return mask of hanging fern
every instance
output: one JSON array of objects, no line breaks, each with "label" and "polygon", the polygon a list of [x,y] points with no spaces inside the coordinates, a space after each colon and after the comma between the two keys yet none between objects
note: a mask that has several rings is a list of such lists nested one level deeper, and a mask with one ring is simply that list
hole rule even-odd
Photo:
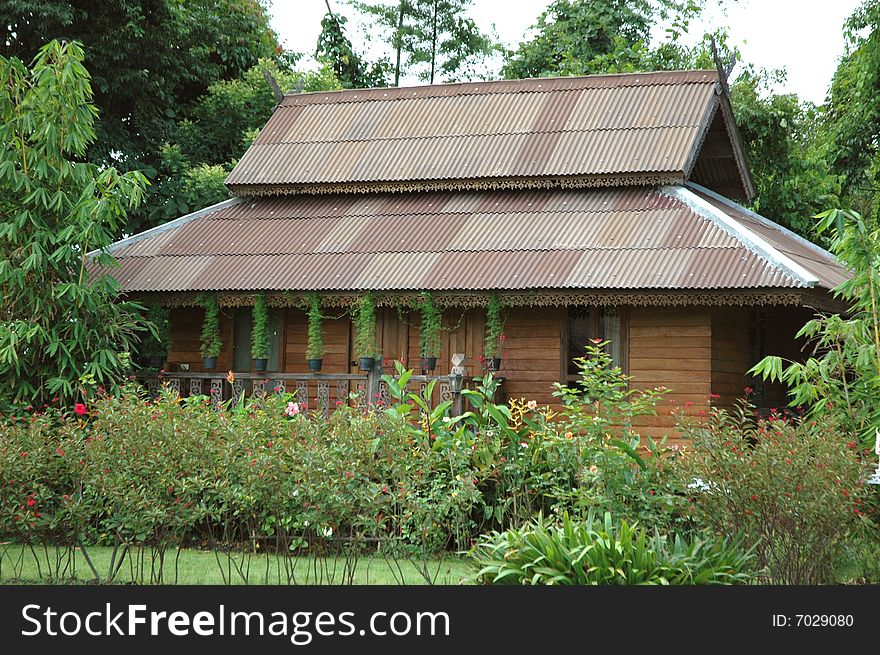
[{"label": "hanging fern", "polygon": [[376,339],[376,323],[375,304],[372,294],[368,293],[359,299],[354,309],[353,315],[356,331],[356,348],[360,357],[375,357],[378,353],[378,347]]},{"label": "hanging fern", "polygon": [[324,344],[322,326],[322,318],[320,307],[320,298],[316,292],[310,296],[309,302],[308,321],[308,339],[306,351],[306,359],[322,359],[324,350]]},{"label": "hanging fern", "polygon": [[420,341],[420,356],[424,358],[429,357],[435,357],[439,353],[441,345],[440,338],[440,333],[442,322],[442,312],[436,305],[431,294],[426,292],[422,294],[420,305],[421,312]]},{"label": "hanging fern", "polygon": [[502,316],[502,307],[500,299],[496,293],[492,293],[489,297],[487,309],[485,332],[484,355],[487,358],[495,358],[500,357],[501,352],[504,323]]},{"label": "hanging fern", "polygon": [[254,304],[252,312],[252,324],[251,347],[253,359],[264,359],[268,358],[268,346],[269,342],[268,327],[268,312],[266,306],[264,294],[258,294],[254,296]]},{"label": "hanging fern", "polygon": [[219,317],[219,307],[216,296],[207,294],[199,297],[199,303],[203,307],[205,312],[202,327],[200,346],[200,353],[202,357],[206,358],[219,356],[222,346],[222,341],[220,336]]}]

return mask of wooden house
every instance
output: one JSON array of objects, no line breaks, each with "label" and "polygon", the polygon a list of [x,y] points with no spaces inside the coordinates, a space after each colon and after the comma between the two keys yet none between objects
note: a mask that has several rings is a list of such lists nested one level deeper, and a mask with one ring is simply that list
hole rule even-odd
[{"label": "wooden house", "polygon": [[[671,388],[670,399],[696,413],[705,409],[711,393],[724,405],[742,395],[748,368],[767,352],[798,357],[794,333],[815,311],[835,308],[829,292],[847,274],[828,252],[737,203],[751,200],[755,189],[724,86],[715,71],[700,70],[436,85],[287,95],[225,182],[235,197],[116,243],[110,250],[122,265],[115,274],[128,294],[169,307],[172,330],[166,376],[188,391],[220,390],[227,369],[247,384],[295,387],[325,408],[366,386],[358,368],[349,309],[367,291],[377,304],[377,334],[386,373],[397,359],[419,369],[419,314],[412,308],[425,290],[443,310],[442,346],[436,371],[446,396],[451,354],[463,352],[468,376],[483,373],[485,306],[494,294],[503,305],[504,337],[500,375],[507,395],[552,404],[552,383],[572,379],[572,362],[590,338],[610,339],[609,351],[638,386]],[[198,349],[203,311],[196,302],[199,293],[215,294],[221,308],[223,348],[215,371],[204,372]],[[256,294],[264,294],[270,310],[271,340],[267,373],[251,370],[250,308]],[[305,355],[307,322],[302,299],[318,291],[325,316],[323,371],[308,375]],[[784,405],[782,389],[758,388],[759,402]],[[663,411],[644,431],[657,434],[668,431],[669,420]]]}]

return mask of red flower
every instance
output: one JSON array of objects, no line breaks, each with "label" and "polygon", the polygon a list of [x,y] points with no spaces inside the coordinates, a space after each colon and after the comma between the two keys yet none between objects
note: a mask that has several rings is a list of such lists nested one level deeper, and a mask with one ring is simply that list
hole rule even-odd
[{"label": "red flower", "polygon": [[56,449],[56,453],[61,456],[64,456],[64,451],[60,449]]},{"label": "red flower", "polygon": [[848,448],[851,449],[855,449],[856,447],[856,442],[854,441],[850,441],[847,445]]},{"label": "red flower", "polygon": [[30,507],[32,507],[36,505],[36,501],[35,499],[31,497],[32,498],[28,498],[27,502],[27,506]]},{"label": "red flower", "polygon": [[86,414],[87,412],[86,406],[82,403],[77,403],[74,408],[74,413],[78,415],[78,416],[82,416]]}]

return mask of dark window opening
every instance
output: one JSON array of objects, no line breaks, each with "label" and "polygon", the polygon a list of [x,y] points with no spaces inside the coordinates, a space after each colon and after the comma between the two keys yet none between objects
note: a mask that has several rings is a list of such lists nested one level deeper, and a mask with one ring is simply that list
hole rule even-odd
[{"label": "dark window opening", "polygon": [[575,360],[586,355],[586,348],[592,338],[610,342],[604,346],[606,351],[611,357],[613,364],[627,372],[627,324],[625,312],[618,308],[570,307],[568,311],[563,337],[563,372],[567,383],[578,379],[579,371]]}]

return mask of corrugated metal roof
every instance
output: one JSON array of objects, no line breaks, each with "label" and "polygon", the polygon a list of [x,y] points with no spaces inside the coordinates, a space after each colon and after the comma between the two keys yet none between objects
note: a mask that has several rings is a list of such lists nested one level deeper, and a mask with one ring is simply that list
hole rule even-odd
[{"label": "corrugated metal roof", "polygon": [[[256,199],[229,204],[131,242],[122,241],[111,249],[122,267],[114,273],[125,291],[270,290],[329,290],[634,289],[739,289],[767,287],[804,287],[810,285],[774,262],[772,257],[747,245],[731,231],[674,196],[652,187],[610,189],[475,191],[433,193],[296,196]],[[726,200],[725,212],[797,261],[827,286],[834,281],[831,273],[845,275],[827,252],[810,247]]]},{"label": "corrugated metal roof", "polygon": [[667,72],[472,83],[287,95],[226,181],[230,186],[285,185],[456,180],[515,177],[668,173],[684,176],[687,164],[716,105],[716,71]]},{"label": "corrugated metal roof", "polygon": [[761,216],[734,202],[698,185],[691,185],[695,193],[719,209],[745,229],[763,238],[774,248],[819,278],[819,286],[828,289],[832,289],[850,277],[849,272],[828,252],[787,229]]}]

